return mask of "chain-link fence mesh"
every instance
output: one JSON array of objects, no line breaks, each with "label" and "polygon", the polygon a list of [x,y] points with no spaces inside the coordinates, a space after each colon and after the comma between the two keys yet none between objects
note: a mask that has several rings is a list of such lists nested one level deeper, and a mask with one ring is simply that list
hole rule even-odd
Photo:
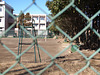
[{"label": "chain-link fence mesh", "polygon": [[[88,29],[90,28],[100,39],[100,35],[92,26],[91,28],[92,20],[100,14],[100,10],[96,13],[90,18],[87,16],[74,4],[75,0],[71,0],[70,2],[64,9],[54,16],[53,17],[49,15],[48,16],[51,20],[51,24],[45,29],[48,30],[49,30],[51,26],[55,25],[53,26],[66,37],[71,41],[69,46],[68,46],[60,52],[54,56],[53,56],[43,48],[39,45],[38,46],[41,50],[47,54],[51,59],[52,60],[51,63],[44,68],[38,73],[36,75],[41,75],[43,73],[49,68],[54,65],[56,66],[63,72],[67,75],[69,75],[67,71],[66,71],[58,64],[54,61],[56,58],[66,51],[68,51],[66,50],[70,47],[73,47],[79,54],[83,56],[83,57],[86,61],[86,65],[81,69],[74,74],[77,75],[83,71],[87,68],[89,67],[91,69],[98,75],[100,75],[100,73],[97,71],[99,70],[97,70],[91,66],[90,60],[100,51],[100,48],[97,49],[92,55],[88,57],[81,52],[77,47],[73,45],[73,41],[76,39],[84,32]],[[71,7],[72,7],[85,18],[88,22],[86,26],[78,33],[72,38],[67,34],[60,28],[56,25],[55,24],[55,19],[63,13],[70,8]],[[4,71],[5,72],[0,73],[0,75],[4,75],[6,74],[14,67],[18,64],[22,67],[28,72],[30,73],[28,74],[34,75],[36,74],[35,73],[31,71],[20,62],[19,64],[19,61],[20,57],[25,54],[25,53],[31,49],[35,42],[31,43],[31,45],[20,54],[19,55],[15,54],[12,50],[3,43],[2,42],[1,40],[0,43],[7,51],[8,51],[15,56],[16,60],[16,63],[15,63],[10,67]],[[26,11],[33,5],[35,5],[37,7],[43,12],[47,14],[45,10],[40,7],[39,6],[35,1],[36,0],[33,0],[31,4],[16,17],[12,14],[6,9],[5,9],[8,14],[12,17],[13,17],[15,21],[14,22],[1,36],[0,34],[0,39],[4,37],[3,36],[10,32],[11,29],[15,26],[17,22],[17,18],[21,16],[20,15]],[[29,37],[30,37],[34,40],[35,40],[41,35],[34,36],[27,30],[25,29],[23,25],[20,24],[19,26],[21,30],[22,29],[25,33],[27,33]],[[16,36],[16,33],[15,35],[13,31],[12,35],[15,36]],[[43,34],[45,32],[44,30]]]}]

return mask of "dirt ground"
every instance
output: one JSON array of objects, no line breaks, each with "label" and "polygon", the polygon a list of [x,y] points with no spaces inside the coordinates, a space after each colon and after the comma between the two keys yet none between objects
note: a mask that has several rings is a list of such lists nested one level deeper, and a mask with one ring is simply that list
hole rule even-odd
[{"label": "dirt ground", "polygon": [[[64,70],[70,74],[68,75],[73,75],[82,68],[86,65],[86,60],[77,52],[71,53],[71,48],[70,48],[62,54],[60,56],[55,59],[55,63],[59,64],[63,69],[66,69]],[[48,65],[51,63],[50,57],[44,52],[40,49],[38,50],[40,50],[41,60],[43,61],[39,62],[38,51],[37,54],[37,63],[35,63],[34,54],[34,47],[33,47],[21,57],[21,60],[22,64],[35,74],[37,74],[41,71]],[[44,39],[38,39],[38,44],[43,48],[49,53],[53,56],[54,56],[64,49],[66,47],[70,44],[68,43],[63,43],[63,39],[50,39],[50,38],[45,41]],[[14,55],[12,54],[1,45],[0,46],[0,71],[1,73],[8,69],[8,68],[12,65],[16,62],[15,58],[16,59]],[[13,52],[17,54],[18,50],[18,38],[2,38],[1,42],[10,48]],[[18,63],[14,68],[9,71],[6,75],[31,75],[28,72],[21,67],[20,66]],[[41,74],[44,75],[65,75],[64,72],[62,72],[54,63],[52,66],[43,73]],[[93,57],[90,61],[91,62],[90,65],[94,68],[99,72],[100,72],[100,55],[99,53]],[[22,53],[28,46],[29,48],[31,41],[32,43],[32,39],[28,38],[24,38],[23,40],[23,44],[24,42],[22,49]],[[97,75],[96,73],[89,68],[86,69],[78,75]],[[88,57],[96,51],[85,50],[81,50],[82,54],[83,53]]]}]

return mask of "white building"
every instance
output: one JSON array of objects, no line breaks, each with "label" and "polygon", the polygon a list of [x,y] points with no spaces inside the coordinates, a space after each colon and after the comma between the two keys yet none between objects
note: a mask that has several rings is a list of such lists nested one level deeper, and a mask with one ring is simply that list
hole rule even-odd
[{"label": "white building", "polygon": [[[30,14],[31,18],[31,20],[30,21],[26,21],[26,23],[32,23],[32,19],[33,21],[33,25],[35,28],[36,34],[38,35],[42,34],[41,35],[42,36],[48,35],[48,31],[46,29],[48,25],[47,26],[48,22],[47,24],[47,18],[46,14]],[[18,32],[19,28],[15,28],[15,31],[18,36],[19,33]],[[32,28],[27,28],[28,31],[32,32]],[[14,14],[17,16],[18,16],[18,14]],[[16,25],[18,26],[18,22]],[[40,33],[45,32],[43,34]],[[18,18],[17,19],[18,21]],[[29,26],[30,26],[30,25],[29,24]],[[27,33],[26,32],[26,34],[27,34]]]},{"label": "white building", "polygon": [[[33,21],[33,25],[35,28],[36,34],[38,35],[42,34],[41,35],[48,35],[48,33],[46,29],[47,25],[47,18],[46,14],[30,14],[31,18],[31,21],[27,21],[27,23],[32,23],[32,19]],[[30,31],[33,29],[31,28],[26,28]],[[43,34],[40,33],[45,32]],[[17,28],[16,30],[18,30]],[[17,14],[16,13],[16,15],[17,15]],[[18,25],[18,24],[17,23],[17,25]]]},{"label": "white building", "polygon": [[11,25],[13,24],[14,20],[5,10],[5,8],[11,12],[13,15],[13,8],[4,1],[0,0],[0,34],[4,33],[2,32],[4,31]]},{"label": "white building", "polygon": [[48,33],[46,30],[47,24],[47,18],[46,14],[31,14],[31,16],[34,20],[34,24],[35,30],[36,30],[38,35],[42,33],[44,31],[45,31],[47,32],[45,32],[41,35],[48,35]]}]

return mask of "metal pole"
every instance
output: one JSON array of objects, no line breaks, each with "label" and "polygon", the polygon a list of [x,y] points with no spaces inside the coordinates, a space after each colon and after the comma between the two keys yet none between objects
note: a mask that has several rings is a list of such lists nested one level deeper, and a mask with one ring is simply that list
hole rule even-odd
[{"label": "metal pole", "polygon": [[[20,29],[19,38],[18,51],[18,55],[20,55],[22,51],[22,45],[23,37],[23,33],[22,29]],[[19,59],[19,64],[21,60],[21,56]],[[20,24],[19,22],[19,26],[20,28]],[[23,25],[24,25],[24,24],[23,23]],[[19,31],[18,30],[18,32],[19,32]]]},{"label": "metal pole", "polygon": [[[35,25],[35,21],[32,16],[32,26],[33,36],[36,36],[35,27],[33,25],[33,20]],[[39,59],[41,63],[41,58],[38,45],[37,39],[34,41],[37,47],[39,58]]]},{"label": "metal pole", "polygon": [[[34,45],[34,50],[35,60],[35,64],[37,62],[36,57],[36,52],[35,43],[36,43],[34,39],[33,42],[35,42]],[[32,34],[34,37],[34,32],[33,27],[34,29],[33,24],[33,20],[34,20],[32,16]]]}]

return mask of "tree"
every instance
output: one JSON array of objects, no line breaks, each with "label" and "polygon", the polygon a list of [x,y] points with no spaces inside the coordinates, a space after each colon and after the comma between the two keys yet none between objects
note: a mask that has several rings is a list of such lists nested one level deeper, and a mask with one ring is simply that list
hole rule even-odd
[{"label": "tree", "polygon": [[26,13],[25,18],[25,20],[30,21],[31,19],[30,13]]},{"label": "tree", "polygon": [[19,12],[22,13],[18,18],[18,22],[20,22],[22,24],[24,17],[24,13],[21,12],[23,11]]},{"label": "tree", "polygon": [[[74,36],[80,31],[87,25],[87,23],[86,19],[79,14],[74,8],[71,7],[67,10],[55,20],[55,24],[59,26],[61,29],[67,33],[72,37]],[[100,11],[100,0],[91,0],[93,1],[89,0],[75,0],[75,5],[78,7],[89,17],[93,16],[99,9]],[[57,14],[59,12],[69,4],[69,0],[54,0],[50,1],[47,1],[46,4],[48,8],[51,12],[53,16]],[[82,42],[87,46],[89,47],[87,48],[92,48],[93,44],[92,46],[93,43],[97,45],[94,47],[96,50],[97,46],[100,47],[99,43],[100,41],[100,39],[98,43],[97,41],[99,40],[97,39],[96,43],[94,40],[92,44],[91,45],[92,37],[91,39],[92,35],[94,39],[98,38],[94,33],[95,32],[92,32],[89,28],[87,31],[83,33],[80,37],[82,37],[81,42]],[[98,15],[93,21],[93,28],[94,28],[98,31],[100,31],[100,15]],[[78,42],[79,42],[79,38],[75,40],[77,41]],[[97,21],[99,21],[99,24],[97,24]],[[94,24],[95,22],[95,26]]]},{"label": "tree", "polygon": [[22,13],[18,18],[18,19],[16,27],[19,28],[19,25],[18,24],[23,25],[24,13],[21,12],[23,11],[19,12]]},{"label": "tree", "polygon": [[[20,12],[22,13],[18,18],[18,21],[21,25],[28,26],[32,25],[32,22],[29,21],[31,21],[31,17],[30,13],[26,13],[26,15],[23,15],[25,14],[21,12],[23,11]],[[18,26],[17,27],[18,29]]]},{"label": "tree", "polygon": [[26,13],[24,20],[25,18],[24,23],[25,26],[29,26],[33,23],[29,22],[31,21],[31,17],[30,13]]},{"label": "tree", "polygon": [[[82,26],[78,25],[81,24],[82,25],[84,20],[79,22],[77,22],[83,18],[80,16],[79,15],[75,10],[76,9],[70,8],[71,9],[67,10],[55,20],[57,26],[58,25],[63,31],[67,32],[72,38],[77,32],[79,32],[82,28]],[[67,0],[68,1],[64,0],[55,0],[51,1],[47,1],[47,3],[46,4],[49,9],[49,11],[50,9],[53,16],[57,14],[59,12],[64,8],[65,8],[65,6],[69,4],[69,1]],[[81,28],[80,28],[77,30],[78,27],[81,27]]]}]

